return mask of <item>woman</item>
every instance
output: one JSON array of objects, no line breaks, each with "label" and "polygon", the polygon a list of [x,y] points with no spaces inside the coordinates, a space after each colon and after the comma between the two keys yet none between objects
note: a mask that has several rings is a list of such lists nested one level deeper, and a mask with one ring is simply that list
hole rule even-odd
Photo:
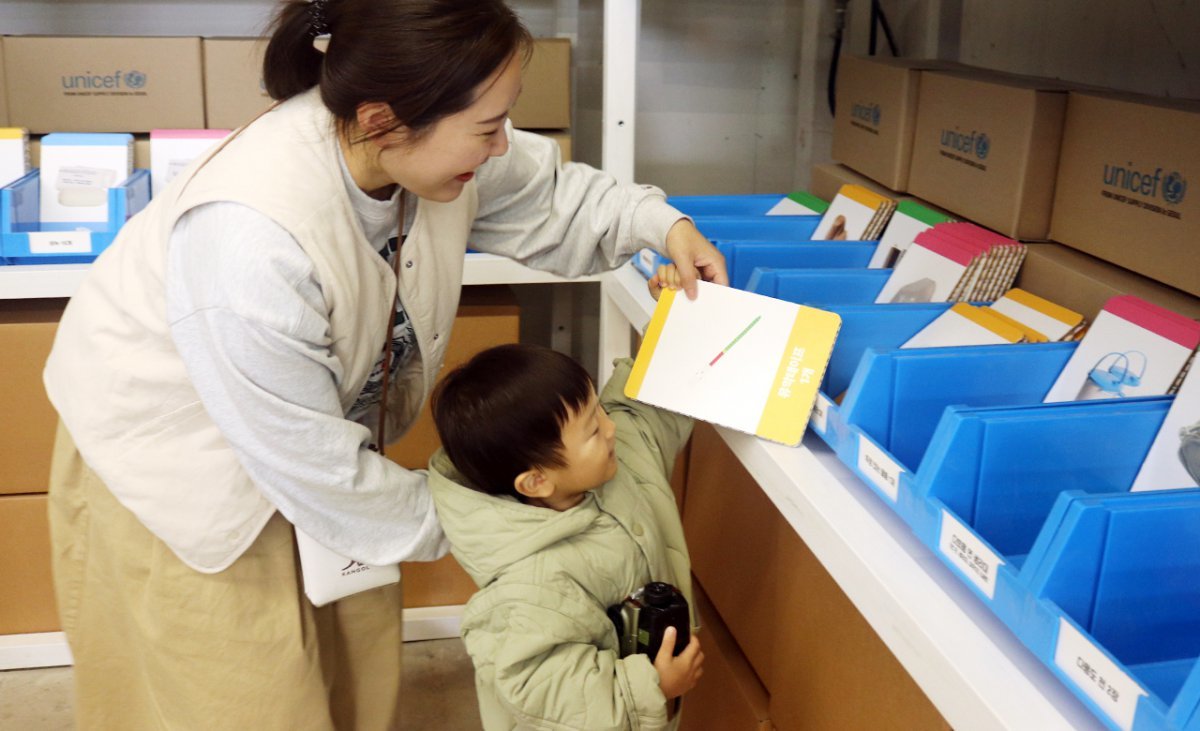
[{"label": "woman", "polygon": [[[375,589],[317,609],[304,598],[292,526],[339,554],[370,565],[434,559],[447,552],[422,473],[405,471],[378,454],[378,446],[410,425],[436,377],[455,316],[466,244],[568,276],[614,267],[647,244],[673,257],[693,288],[696,275],[725,283],[724,260],[652,187],[623,186],[585,165],[557,166],[557,148],[542,138],[512,130],[505,117],[517,98],[528,33],[501,0],[291,0],[280,7],[264,63],[265,84],[278,103],[181,176],[123,229],[119,239],[96,263],[64,315],[44,379],[61,420],[51,486],[51,519],[59,609],[76,663],[77,706],[81,728],[388,728],[395,724],[399,682],[401,605],[398,585]],[[311,47],[315,35],[332,36],[325,57]]]}]

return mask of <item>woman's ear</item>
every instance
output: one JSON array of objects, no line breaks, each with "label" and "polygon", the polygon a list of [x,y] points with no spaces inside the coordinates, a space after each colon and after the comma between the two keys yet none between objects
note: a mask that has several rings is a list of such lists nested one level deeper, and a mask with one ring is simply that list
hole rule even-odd
[{"label": "woman's ear", "polygon": [[553,492],[554,488],[553,484],[541,470],[532,469],[521,473],[514,479],[514,488],[520,494],[528,498],[543,499],[550,496]]},{"label": "woman's ear", "polygon": [[362,102],[356,109],[356,121],[363,134],[381,145],[392,142],[390,132],[401,132],[396,126],[397,120],[389,105],[384,102]]}]

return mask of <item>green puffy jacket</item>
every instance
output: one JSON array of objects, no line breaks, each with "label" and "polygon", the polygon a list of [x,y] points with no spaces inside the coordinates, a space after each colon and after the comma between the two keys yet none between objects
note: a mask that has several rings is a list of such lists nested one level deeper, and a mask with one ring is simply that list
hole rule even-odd
[{"label": "green puffy jacket", "polygon": [[481,714],[485,731],[516,729],[655,730],[672,728],[678,721],[668,722],[666,702],[650,659],[643,654],[619,659],[616,632],[605,610],[651,580],[668,581],[681,589],[692,605],[690,564],[677,507],[667,479],[676,457],[691,431],[692,420],[626,399],[622,392],[632,364],[622,360],[600,399],[617,426],[616,451],[619,467],[615,478],[587,494],[582,504],[563,512],[522,504],[511,498],[490,496],[463,486],[462,478],[441,449],[430,460],[429,481],[437,512],[458,561],[481,588],[466,605],[462,621],[463,638],[474,664]]}]

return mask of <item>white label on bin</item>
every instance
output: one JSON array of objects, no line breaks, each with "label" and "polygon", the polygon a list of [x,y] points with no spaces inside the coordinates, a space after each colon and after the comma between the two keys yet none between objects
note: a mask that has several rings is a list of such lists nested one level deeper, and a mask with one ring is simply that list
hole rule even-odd
[{"label": "white label on bin", "polygon": [[999,568],[1005,562],[998,556],[972,531],[966,527],[949,512],[943,508],[939,540],[939,551],[990,599],[994,599],[996,575]]},{"label": "white label on bin", "polygon": [[92,253],[91,233],[87,231],[67,231],[63,232],[29,232],[29,246],[31,254],[88,254]]},{"label": "white label on bin", "polygon": [[827,419],[828,409],[831,405],[831,401],[819,392],[816,396],[810,417],[810,422],[814,429],[821,433],[825,433],[827,426]]},{"label": "white label on bin", "polygon": [[882,491],[894,502],[898,499],[898,487],[900,475],[905,471],[864,435],[860,435],[859,440],[857,465],[859,470],[877,487]]},{"label": "white label on bin", "polygon": [[1139,697],[1148,693],[1134,681],[1065,618],[1059,617],[1059,629],[1054,661],[1057,667],[1123,731],[1131,731]]}]

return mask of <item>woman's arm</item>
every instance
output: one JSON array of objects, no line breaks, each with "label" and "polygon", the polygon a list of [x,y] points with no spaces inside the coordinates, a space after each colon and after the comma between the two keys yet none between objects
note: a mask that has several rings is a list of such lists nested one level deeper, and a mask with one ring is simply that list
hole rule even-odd
[{"label": "woman's arm", "polygon": [[666,254],[665,242],[669,229],[684,216],[666,203],[663,191],[648,185],[619,184],[609,174],[580,163],[560,163],[558,145],[548,138],[509,127],[510,149],[505,155],[490,160],[478,169],[479,212],[471,238],[473,248],[515,259],[529,266],[569,277],[602,271],[619,266],[641,248],[652,247]]}]

